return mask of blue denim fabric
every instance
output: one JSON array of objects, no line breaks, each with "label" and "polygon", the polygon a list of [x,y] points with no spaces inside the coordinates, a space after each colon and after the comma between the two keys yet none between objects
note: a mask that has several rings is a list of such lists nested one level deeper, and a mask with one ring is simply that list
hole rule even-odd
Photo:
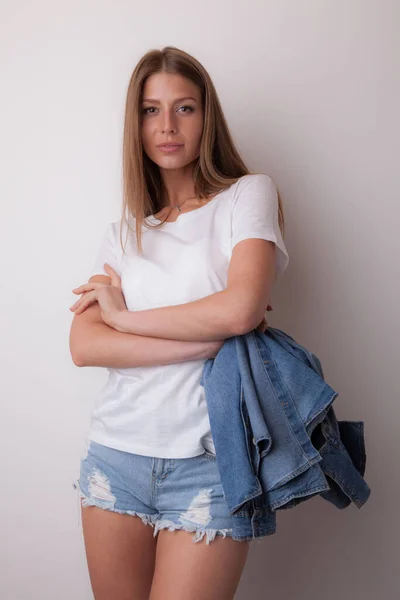
[{"label": "blue denim fabric", "polygon": [[207,546],[218,537],[231,537],[233,518],[230,514],[223,492],[215,454],[205,450],[203,454],[187,458],[161,458],[136,454],[108,447],[89,439],[86,454],[81,460],[79,478],[73,481],[73,486],[78,492],[78,523],[80,514],[79,503],[83,506],[93,506],[110,511],[139,517],[143,523],[154,528],[153,537],[162,529],[193,531],[192,542],[197,543],[204,538]]},{"label": "blue denim fabric", "polygon": [[369,497],[370,489],[363,478],[366,459],[365,453],[363,421],[337,421],[332,405],[338,394],[325,382],[321,364],[317,357],[281,330],[269,326],[264,333],[254,330],[244,335],[228,338],[214,359],[205,361],[201,382],[204,387],[219,471],[226,500],[233,518],[232,537],[237,540],[250,539],[276,533],[276,510],[292,507],[318,493],[339,508],[345,508],[352,501],[360,508]]}]

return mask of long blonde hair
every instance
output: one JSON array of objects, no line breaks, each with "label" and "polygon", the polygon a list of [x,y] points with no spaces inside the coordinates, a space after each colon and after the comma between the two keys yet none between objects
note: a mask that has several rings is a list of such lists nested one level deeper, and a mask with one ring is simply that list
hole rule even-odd
[{"label": "long blonde hair", "polygon": [[[209,75],[203,66],[191,55],[173,46],[167,46],[160,50],[154,49],[149,51],[140,59],[131,76],[128,88],[126,100],[123,141],[123,212],[121,221],[120,240],[124,221],[130,229],[126,213],[135,217],[137,246],[141,254],[143,250],[141,240],[142,227],[161,227],[163,222],[151,226],[144,218],[156,213],[163,208],[164,188],[159,168],[144,152],[141,137],[141,105],[144,83],[150,75],[161,72],[180,75],[189,79],[197,85],[201,91],[204,119],[200,151],[193,170],[195,193],[200,200],[207,200],[208,196],[218,193],[229,187],[241,177],[250,173],[235,147],[219,100],[215,88]],[[284,218],[281,199],[278,192],[279,211],[278,215],[280,228],[283,236],[284,230]]]}]

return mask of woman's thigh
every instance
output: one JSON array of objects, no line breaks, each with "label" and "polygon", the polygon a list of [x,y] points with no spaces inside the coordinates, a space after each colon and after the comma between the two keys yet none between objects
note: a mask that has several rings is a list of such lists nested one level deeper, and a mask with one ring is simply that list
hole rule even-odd
[{"label": "woman's thigh", "polygon": [[79,479],[72,484],[78,490],[81,504],[82,526],[89,574],[95,600],[142,600],[148,600],[154,570],[157,539],[154,534],[153,519],[157,517],[157,512],[148,505],[149,498],[148,493],[151,487],[152,458],[121,452],[91,441],[86,456],[81,461]]},{"label": "woman's thigh", "polygon": [[235,596],[250,547],[250,541],[239,541],[232,539],[232,518],[225,498],[215,454],[205,450],[204,454],[186,459],[171,459],[159,464],[156,482],[156,492],[154,496],[154,506],[159,512],[159,516],[155,522],[155,529],[158,534],[155,569],[150,596],[150,600],[229,600]]},{"label": "woman's thigh", "polygon": [[217,536],[212,543],[208,545],[203,542],[194,544],[188,532],[176,530],[171,532],[162,529],[158,536],[155,571],[149,600],[215,600],[232,600],[235,596],[247,558],[250,547],[250,541],[236,541],[229,537],[224,538]]},{"label": "woman's thigh", "polygon": [[157,538],[154,538],[152,527],[144,524],[139,517],[126,514],[120,514],[93,506],[82,506],[82,523],[88,569],[93,593],[95,600],[148,600],[154,571]]},{"label": "woman's thigh", "polygon": [[73,484],[79,490],[82,503],[82,518],[86,551],[90,576],[96,600],[109,599],[124,600],[136,593],[135,599],[148,598],[153,576],[152,600],[178,598],[231,600],[237,588],[249,548],[249,542],[232,540],[232,519],[225,499],[215,455],[208,451],[201,455],[189,458],[157,458],[124,452],[91,442],[86,456],[81,462],[80,479]]}]

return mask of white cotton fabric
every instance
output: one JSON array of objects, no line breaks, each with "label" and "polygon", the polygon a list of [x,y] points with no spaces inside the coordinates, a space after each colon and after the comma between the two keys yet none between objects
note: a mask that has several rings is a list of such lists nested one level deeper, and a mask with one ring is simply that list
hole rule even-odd
[{"label": "white cotton fabric", "polygon": [[[168,222],[157,229],[143,228],[143,257],[138,253],[135,246],[135,221],[131,216],[130,225],[133,230],[129,235],[124,255],[120,243],[120,221],[110,223],[105,231],[97,257],[89,275],[107,274],[102,265],[107,262],[121,277],[122,289],[128,310],[137,311],[191,302],[226,288],[229,263],[233,247],[246,238],[261,238],[276,243],[276,280],[288,266],[289,258],[278,224],[278,202],[277,191],[272,179],[264,174],[244,175],[235,183],[198,209],[180,214],[175,222]],[[108,447],[138,454],[163,458],[182,458],[200,455],[206,449],[215,452],[210,427],[204,389],[200,382],[205,359],[165,365],[125,368],[108,368],[108,380],[101,392],[92,414],[89,438]],[[160,222],[153,216],[148,216],[148,223]],[[126,224],[121,239],[125,242]]]}]

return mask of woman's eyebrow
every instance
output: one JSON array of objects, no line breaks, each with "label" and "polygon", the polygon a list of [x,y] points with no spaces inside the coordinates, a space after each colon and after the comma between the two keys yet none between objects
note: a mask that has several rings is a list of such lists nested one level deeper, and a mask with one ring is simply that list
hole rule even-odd
[{"label": "woman's eyebrow", "polygon": [[[190,99],[196,102],[196,99],[192,97],[188,96],[187,97],[183,97],[175,99],[174,102],[179,102],[188,99]],[[145,102],[160,103],[160,101],[156,99],[146,98],[141,101]]]}]

